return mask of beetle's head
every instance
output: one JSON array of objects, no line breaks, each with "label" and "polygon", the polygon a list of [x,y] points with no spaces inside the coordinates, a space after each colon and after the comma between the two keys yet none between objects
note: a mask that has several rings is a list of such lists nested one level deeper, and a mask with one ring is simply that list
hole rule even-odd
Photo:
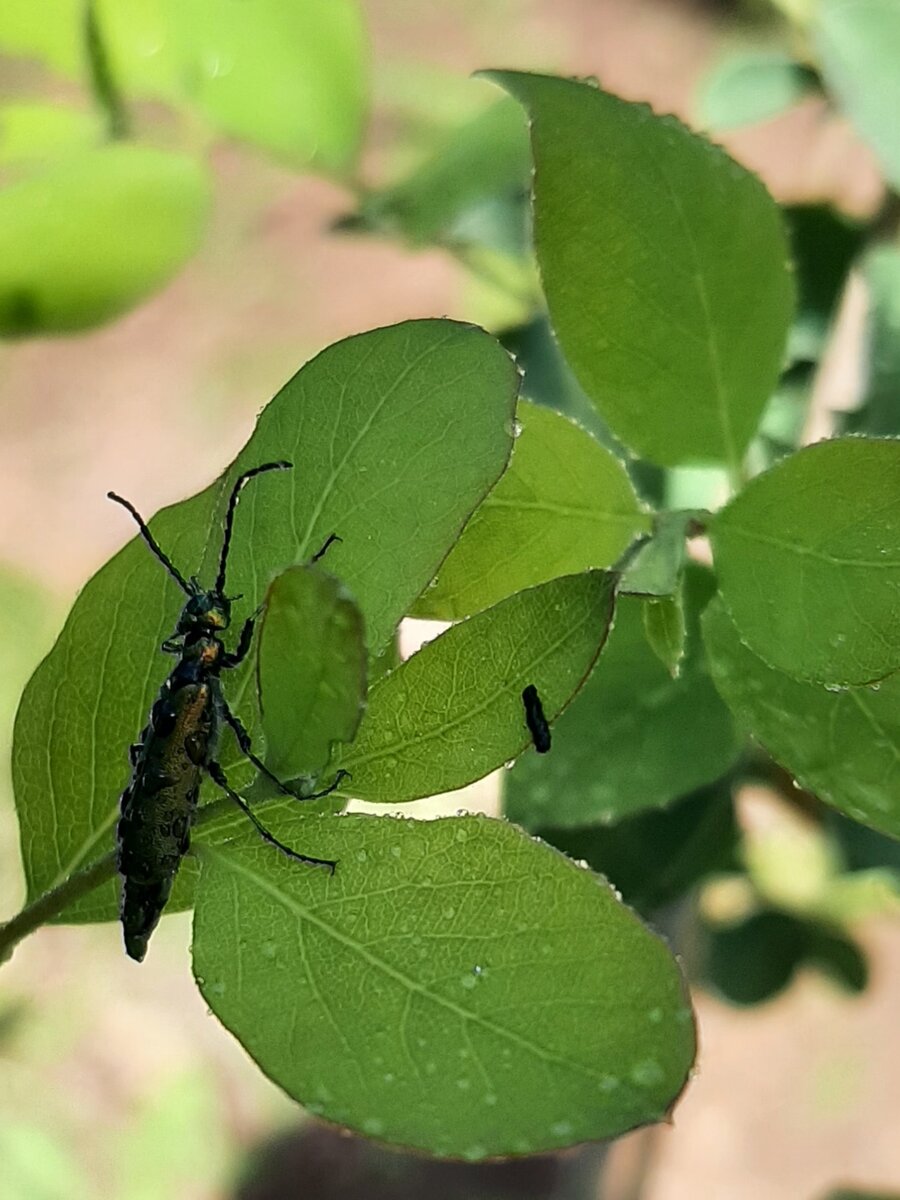
[{"label": "beetle's head", "polygon": [[198,591],[190,596],[181,613],[176,632],[178,634],[196,634],[217,633],[227,628],[231,618],[231,599],[214,590],[210,591]]}]

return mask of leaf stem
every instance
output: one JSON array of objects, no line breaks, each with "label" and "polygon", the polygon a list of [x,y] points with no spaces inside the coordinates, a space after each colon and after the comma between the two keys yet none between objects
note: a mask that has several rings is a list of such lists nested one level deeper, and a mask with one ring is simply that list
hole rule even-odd
[{"label": "leaf stem", "polygon": [[130,135],[130,122],[124,99],[113,75],[106,46],[104,42],[94,0],[86,0],[84,20],[84,41],[90,79],[96,101],[106,115],[108,134],[111,140],[122,140]]},{"label": "leaf stem", "polygon": [[114,876],[116,868],[116,855],[112,852],[72,875],[57,887],[47,892],[8,921],[0,926],[0,963],[7,961],[18,943],[41,926],[61,913],[74,902]]}]

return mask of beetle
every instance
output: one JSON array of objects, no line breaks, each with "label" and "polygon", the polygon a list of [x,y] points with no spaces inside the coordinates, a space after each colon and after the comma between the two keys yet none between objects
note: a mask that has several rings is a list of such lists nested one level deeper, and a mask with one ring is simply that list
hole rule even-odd
[{"label": "beetle", "polygon": [[[284,845],[262,825],[245,800],[232,788],[215,754],[223,724],[229,725],[245,757],[285,794],[310,801],[332,793],[348,772],[340,771],[327,789],[306,796],[295,792],[270,772],[254,752],[248,732],[227,703],[220,683],[220,672],[239,666],[250,650],[258,611],[244,621],[235,651],[229,652],[220,636],[230,625],[233,597],[226,596],[226,571],[238,498],[248,481],[265,472],[290,469],[293,464],[278,460],[243,472],[234,483],[227,506],[217,576],[211,589],[203,589],[196,577],[186,580],[158,544],[132,503],[111,491],[107,497],[125,508],[137,523],[142,539],[187,596],[173,635],[162,644],[162,650],[180,659],[162,685],[145,728],[130,750],[132,776],[121,797],[117,836],[117,869],[121,877],[120,913],[127,956],[139,962],[145,957],[149,939],[165,907],[182,860],[190,847],[190,832],[204,772],[237,804],[268,843],[300,863],[326,867],[332,874],[337,863],[304,855]],[[317,561],[338,537],[332,533],[311,561]]]},{"label": "beetle", "polygon": [[551,747],[551,735],[549,726],[544,713],[541,700],[535,685],[529,683],[522,693],[522,700],[524,705],[526,722],[537,753],[547,753]]}]

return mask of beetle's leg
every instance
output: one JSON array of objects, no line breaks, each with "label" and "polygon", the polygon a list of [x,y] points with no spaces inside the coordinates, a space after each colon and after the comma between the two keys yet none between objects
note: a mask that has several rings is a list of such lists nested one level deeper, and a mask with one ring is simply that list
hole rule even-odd
[{"label": "beetle's leg", "polygon": [[339,770],[331,784],[320,792],[304,795],[290,788],[272,772],[253,751],[250,735],[240,720],[223,699],[221,703],[222,715],[233,731],[241,751],[257,769],[279,788],[282,793],[304,801],[320,799],[334,792],[345,778],[349,778],[349,772],[343,769]]},{"label": "beetle's leg", "polygon": [[229,784],[222,768],[218,762],[210,761],[207,765],[207,769],[212,779],[238,806],[249,819],[264,840],[294,860],[310,865],[324,866],[333,874],[337,865],[335,861],[321,859],[301,854],[282,843],[262,824],[246,802]]},{"label": "beetle's leg", "polygon": [[316,554],[314,554],[310,560],[311,563],[315,563],[321,559],[332,544],[336,542],[342,542],[343,539],[335,533],[331,533]]},{"label": "beetle's leg", "polygon": [[245,621],[241,630],[237,646],[234,652],[224,654],[221,661],[222,668],[228,669],[238,666],[246,657],[251,647],[256,617],[256,613]]}]

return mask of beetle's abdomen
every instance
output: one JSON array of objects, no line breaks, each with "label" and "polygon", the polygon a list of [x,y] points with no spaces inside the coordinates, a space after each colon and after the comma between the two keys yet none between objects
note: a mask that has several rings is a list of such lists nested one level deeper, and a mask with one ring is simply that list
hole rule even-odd
[{"label": "beetle's abdomen", "polygon": [[132,778],[121,799],[121,813],[117,829],[117,867],[123,878],[120,911],[127,954],[140,961],[169,896],[177,871],[190,843],[190,826],[198,802],[202,766],[208,761],[215,732],[216,715],[208,683],[189,683],[173,691],[170,679],[163,688],[153,708],[150,721],[132,755],[134,769]]}]

